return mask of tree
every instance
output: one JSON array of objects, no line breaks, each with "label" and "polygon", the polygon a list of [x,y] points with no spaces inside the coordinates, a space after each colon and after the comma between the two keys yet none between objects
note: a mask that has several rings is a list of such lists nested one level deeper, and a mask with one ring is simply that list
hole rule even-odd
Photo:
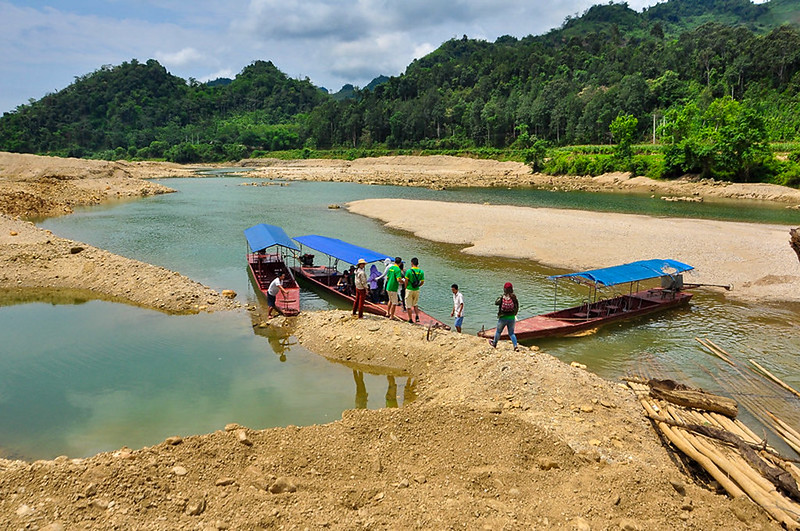
[{"label": "tree", "polygon": [[620,114],[614,119],[609,127],[612,137],[616,142],[614,149],[614,156],[618,161],[626,170],[630,171],[633,159],[633,150],[632,148],[635,137],[638,124],[638,119],[632,115],[628,114]]}]

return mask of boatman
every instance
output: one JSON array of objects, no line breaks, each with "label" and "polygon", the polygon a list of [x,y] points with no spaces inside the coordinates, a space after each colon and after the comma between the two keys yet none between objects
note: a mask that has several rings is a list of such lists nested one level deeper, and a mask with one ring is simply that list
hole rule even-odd
[{"label": "boatman", "polygon": [[274,308],[278,313],[279,311],[276,307],[276,298],[279,290],[285,300],[287,292],[283,285],[286,274],[285,272],[281,272],[279,276],[274,279],[270,284],[267,291],[268,309],[267,319],[271,319],[273,310]]},{"label": "boatman", "polygon": [[360,258],[357,263],[357,268],[355,272],[354,287],[355,285],[355,296],[352,314],[355,315],[357,314],[359,319],[363,318],[363,308],[367,293],[368,283],[365,268],[366,263],[365,259]]},{"label": "boatman", "polygon": [[394,263],[389,268],[386,274],[386,289],[389,299],[387,309],[387,317],[391,320],[394,316],[396,307],[400,302],[398,295],[399,283],[403,281],[402,274],[399,265],[403,260],[399,256],[395,258]]}]

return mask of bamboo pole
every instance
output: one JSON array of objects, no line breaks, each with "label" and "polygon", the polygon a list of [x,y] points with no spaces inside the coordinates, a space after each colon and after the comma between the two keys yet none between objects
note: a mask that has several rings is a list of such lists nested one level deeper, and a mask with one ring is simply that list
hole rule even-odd
[{"label": "bamboo pole", "polygon": [[800,397],[800,392],[799,392],[775,376],[770,372],[759,364],[753,359],[749,359],[750,363],[751,363],[755,366],[765,375],[771,380],[788,391],[794,394],[795,396]]},{"label": "bamboo pole", "polygon": [[728,352],[717,345],[707,337],[705,338],[704,338],[707,343],[717,350],[722,353],[729,358],[731,358],[731,356]]},{"label": "bamboo pole", "polygon": [[701,339],[695,336],[695,340],[698,342],[714,355],[729,364],[735,367],[735,363],[724,354],[715,350],[715,349]]},{"label": "bamboo pole", "polygon": [[[734,498],[740,498],[748,495],[741,489],[706,456],[699,451],[687,441],[683,433],[663,422],[657,422],[658,427],[672,443],[681,451],[700,465]],[[655,410],[651,408],[646,399],[639,399],[646,412],[657,417]]]},{"label": "bamboo pole", "polygon": [[[633,388],[646,412],[654,419],[658,427],[676,447],[703,467],[734,498],[746,495],[760,505],[770,515],[789,529],[800,529],[797,518],[800,514],[800,505],[788,500],[780,494],[772,483],[757,472],[736,452],[735,459],[730,456],[730,450],[727,457],[711,443],[696,435],[658,420],[659,416],[655,409],[660,409],[665,419],[672,417],[674,421],[684,416],[669,404],[662,409],[656,403],[650,403],[646,395],[647,387],[641,384],[632,384]],[[695,412],[691,412],[686,416],[695,418],[699,415]]]}]

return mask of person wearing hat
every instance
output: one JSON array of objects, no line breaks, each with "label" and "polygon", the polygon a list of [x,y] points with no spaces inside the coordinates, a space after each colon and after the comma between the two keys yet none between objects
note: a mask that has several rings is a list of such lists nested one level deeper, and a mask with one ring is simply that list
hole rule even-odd
[{"label": "person wearing hat", "polygon": [[366,261],[362,258],[360,258],[357,263],[357,267],[355,271],[355,278],[354,282],[355,286],[355,296],[352,314],[354,315],[358,314],[358,318],[363,318],[363,310],[368,288],[368,282],[365,270]]},{"label": "person wearing hat", "polygon": [[514,332],[516,318],[519,308],[519,303],[513,291],[513,286],[510,282],[506,282],[503,291],[503,295],[496,300],[494,304],[498,306],[498,321],[494,338],[488,342],[495,348],[504,329],[507,329],[508,333],[515,351],[518,350],[518,346],[517,339]]}]

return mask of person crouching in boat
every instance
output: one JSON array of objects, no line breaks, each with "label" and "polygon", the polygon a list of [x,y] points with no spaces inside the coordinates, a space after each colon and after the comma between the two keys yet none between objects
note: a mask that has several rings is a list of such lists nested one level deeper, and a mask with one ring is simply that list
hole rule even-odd
[{"label": "person crouching in boat", "polygon": [[368,286],[367,276],[365,270],[366,261],[363,258],[358,260],[354,276],[355,296],[352,314],[354,315],[358,314],[358,319],[363,318],[363,309],[366,298]]},{"label": "person crouching in boat", "polygon": [[268,311],[267,317],[268,319],[272,318],[273,308],[277,311],[276,304],[276,299],[279,292],[280,292],[285,300],[287,292],[282,285],[286,275],[284,271],[280,275],[273,279],[269,286],[267,291]]},{"label": "person crouching in boat", "polygon": [[513,285],[508,281],[504,286],[503,295],[496,300],[494,304],[498,306],[498,321],[495,333],[494,339],[489,341],[492,347],[496,348],[497,344],[504,329],[507,329],[510,338],[515,351],[519,350],[517,340],[514,331],[516,318],[519,308],[519,303],[513,291]]}]

